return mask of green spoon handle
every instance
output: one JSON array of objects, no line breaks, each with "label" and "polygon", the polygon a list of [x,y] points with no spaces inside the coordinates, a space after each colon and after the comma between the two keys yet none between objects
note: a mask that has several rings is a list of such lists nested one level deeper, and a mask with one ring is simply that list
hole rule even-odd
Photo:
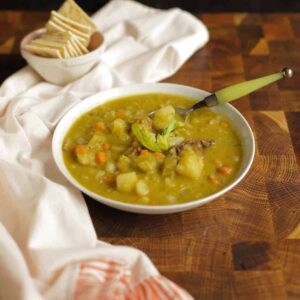
[{"label": "green spoon handle", "polygon": [[292,77],[293,73],[292,69],[284,68],[282,71],[277,73],[266,76],[251,80],[235,84],[228,87],[222,89],[209,96],[204,99],[207,106],[213,106],[223,104],[242,97],[247,95],[263,87],[280,79],[284,77],[288,77],[288,78]]}]

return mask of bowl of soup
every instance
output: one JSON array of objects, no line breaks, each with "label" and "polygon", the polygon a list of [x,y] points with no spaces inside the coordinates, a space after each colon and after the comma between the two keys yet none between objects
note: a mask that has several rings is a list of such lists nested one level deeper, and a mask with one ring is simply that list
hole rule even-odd
[{"label": "bowl of soup", "polygon": [[[62,173],[73,185],[92,198],[106,205],[126,211],[147,214],[163,214],[179,212],[194,208],[216,199],[237,185],[249,170],[253,160],[255,148],[253,133],[245,118],[230,104],[196,110],[185,119],[176,114],[174,107],[187,107],[204,98],[208,93],[199,89],[181,85],[162,83],[153,83],[126,86],[112,89],[89,97],[69,110],[60,121],[55,130],[52,143],[53,156],[58,167]],[[149,117],[151,110],[156,112]]]}]

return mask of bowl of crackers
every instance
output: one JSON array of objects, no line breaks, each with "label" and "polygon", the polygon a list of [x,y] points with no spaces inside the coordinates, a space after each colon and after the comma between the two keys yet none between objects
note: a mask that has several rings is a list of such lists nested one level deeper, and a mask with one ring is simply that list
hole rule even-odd
[{"label": "bowl of crackers", "polygon": [[65,85],[79,78],[91,70],[101,60],[101,54],[105,48],[104,40],[103,36],[91,19],[73,0],[66,0],[59,9],[58,11],[51,11],[51,15],[45,27],[36,30],[25,36],[21,42],[21,54],[27,62],[42,78],[51,83],[59,85]]}]

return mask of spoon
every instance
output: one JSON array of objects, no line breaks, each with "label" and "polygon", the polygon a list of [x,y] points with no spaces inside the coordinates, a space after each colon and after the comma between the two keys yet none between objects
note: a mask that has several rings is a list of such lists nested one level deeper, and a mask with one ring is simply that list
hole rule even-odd
[{"label": "spoon", "polygon": [[[185,119],[190,113],[197,109],[205,107],[210,107],[223,104],[240,98],[249,94],[267,85],[285,77],[290,79],[293,75],[293,71],[289,68],[285,68],[280,72],[276,73],[262,77],[239,83],[224,88],[214,93],[209,95],[203,99],[196,103],[191,107],[185,108],[175,107],[175,112],[180,115]],[[151,111],[148,115],[150,117],[154,116],[155,111]]]}]

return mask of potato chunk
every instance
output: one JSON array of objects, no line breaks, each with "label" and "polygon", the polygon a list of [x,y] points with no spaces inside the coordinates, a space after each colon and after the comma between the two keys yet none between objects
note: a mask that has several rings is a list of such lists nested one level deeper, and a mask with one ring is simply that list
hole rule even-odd
[{"label": "potato chunk", "polygon": [[105,134],[101,133],[97,133],[99,134],[94,134],[91,138],[88,143],[89,148],[93,150],[97,151],[101,150],[103,143],[106,143],[107,138],[106,138]]},{"label": "potato chunk", "polygon": [[175,110],[173,106],[169,105],[161,108],[155,112],[153,120],[153,127],[157,130],[161,130],[167,128],[170,123],[172,119],[175,115]]},{"label": "potato chunk", "polygon": [[131,161],[129,157],[124,155],[121,155],[117,163],[117,165],[118,169],[122,172],[128,172],[130,169]]},{"label": "potato chunk", "polygon": [[89,151],[85,153],[77,153],[76,156],[78,161],[81,165],[88,166],[94,166],[96,165],[95,158],[95,154],[91,151]]},{"label": "potato chunk", "polygon": [[144,180],[138,180],[136,186],[136,192],[138,195],[143,196],[147,195],[149,192],[149,188],[147,184]]},{"label": "potato chunk", "polygon": [[131,172],[127,173],[119,174],[116,179],[117,186],[117,190],[124,193],[129,193],[135,190],[136,185],[137,181],[137,176],[135,172]]},{"label": "potato chunk", "polygon": [[180,159],[176,168],[176,172],[183,176],[195,179],[199,178],[201,175],[204,164],[203,163],[203,159],[198,155],[194,151],[192,148],[187,148],[180,154]]},{"label": "potato chunk", "polygon": [[125,132],[126,132],[127,127],[127,123],[122,119],[118,118],[113,121],[113,123],[112,132],[117,135],[119,135]]},{"label": "potato chunk", "polygon": [[140,171],[147,173],[153,173],[157,172],[159,166],[158,161],[153,154],[147,154],[145,155],[141,155],[135,158],[134,162]]},{"label": "potato chunk", "polygon": [[128,134],[127,133],[127,123],[122,119],[118,118],[114,120],[112,126],[112,133],[114,133],[121,141],[125,142],[129,140],[130,138]]}]

